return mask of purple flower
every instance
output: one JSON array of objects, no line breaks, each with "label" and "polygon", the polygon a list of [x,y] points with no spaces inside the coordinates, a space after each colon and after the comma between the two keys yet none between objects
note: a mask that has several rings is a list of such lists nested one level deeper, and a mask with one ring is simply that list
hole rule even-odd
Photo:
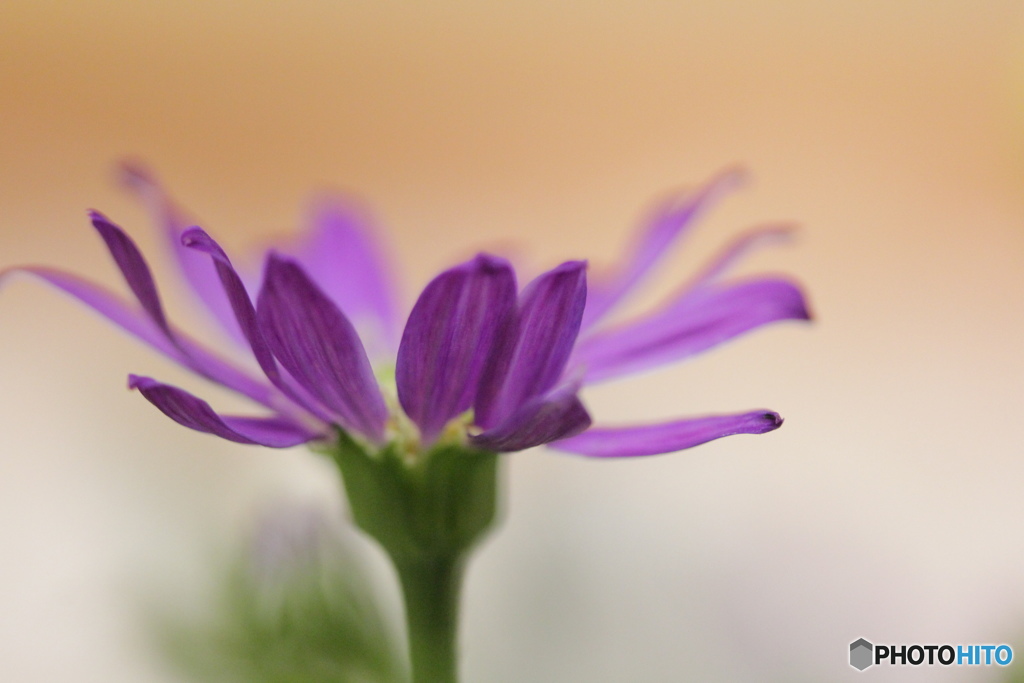
[{"label": "purple flower", "polygon": [[211,351],[169,323],[147,262],[126,232],[98,211],[89,215],[134,296],[133,302],[69,273],[45,267],[17,267],[0,274],[27,272],[66,292],[183,366],[262,405],[268,414],[258,417],[220,415],[205,401],[177,387],[132,374],[128,385],[181,425],[240,443],[280,447],[333,438],[335,428],[376,447],[394,441],[413,452],[456,439],[489,451],[510,452],[546,444],[565,451],[600,457],[645,455],[675,451],[731,434],[768,432],[781,426],[779,414],[765,410],[637,426],[595,427],[577,393],[583,386],[686,358],[769,322],[810,317],[799,286],[779,276],[726,281],[723,274],[751,248],[785,235],[785,228],[762,228],[741,236],[663,306],[634,320],[608,325],[607,318],[705,208],[738,183],[739,172],[728,171],[693,193],[666,203],[645,227],[627,258],[611,273],[588,284],[586,262],[569,260],[519,288],[513,268],[504,258],[483,254],[440,273],[425,287],[401,328],[389,270],[363,215],[341,204],[322,204],[304,241],[266,255],[262,275],[240,273],[217,242],[200,228],[191,226],[152,178],[139,169],[125,169],[126,180],[154,214],[190,288],[228,334],[253,357],[262,377]]}]

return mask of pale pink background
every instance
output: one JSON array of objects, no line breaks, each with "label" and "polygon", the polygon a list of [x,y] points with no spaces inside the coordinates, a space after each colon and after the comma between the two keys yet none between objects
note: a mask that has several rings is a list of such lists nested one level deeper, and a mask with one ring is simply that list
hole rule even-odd
[{"label": "pale pink background", "polygon": [[[1024,11],[1013,1],[585,3],[359,2],[246,3],[6,2],[0,10],[0,267],[29,261],[62,265],[121,286],[83,211],[98,207],[129,228],[153,259],[175,318],[200,329],[142,212],[112,181],[114,162],[126,156],[145,159],[233,253],[299,226],[310,192],[329,185],[358,192],[388,227],[408,294],[474,247],[510,248],[538,268],[577,256],[608,264],[654,197],[739,162],[753,171],[755,182],[712,214],[686,248],[672,254],[648,302],[736,232],[761,221],[787,219],[803,225],[797,244],[753,258],[747,270],[789,271],[806,283],[819,321],[812,327],[781,324],[669,370],[593,391],[586,397],[599,420],[632,420],[769,407],[788,419],[774,435],[730,438],[686,453],[629,462],[594,462],[538,450],[509,457],[506,523],[480,552],[470,574],[463,634],[466,681],[859,681],[845,660],[848,642],[1015,642],[1024,657],[1024,522],[1024,450],[1020,429],[1024,371]],[[177,370],[52,291],[18,280],[0,296],[0,681],[177,681],[152,653],[143,616],[152,603],[201,604],[211,562],[267,500],[315,500],[342,509],[329,467],[304,451],[276,452],[236,446],[178,428],[123,385],[130,370],[182,383],[224,408],[242,404]],[[994,670],[869,671],[874,680],[993,680]]]}]

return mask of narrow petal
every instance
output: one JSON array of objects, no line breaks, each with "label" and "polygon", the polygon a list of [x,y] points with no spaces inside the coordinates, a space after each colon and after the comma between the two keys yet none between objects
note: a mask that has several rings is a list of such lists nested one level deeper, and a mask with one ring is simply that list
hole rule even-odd
[{"label": "narrow petal", "polygon": [[257,327],[254,307],[244,285],[223,249],[202,228],[192,227],[181,234],[181,246],[210,255],[220,283],[210,283],[224,292],[236,322],[244,338],[252,348],[257,361],[266,373],[269,367],[273,373],[276,369],[272,355]]},{"label": "narrow petal", "polygon": [[285,448],[305,443],[320,436],[280,416],[268,418],[221,416],[214,412],[208,403],[179,388],[158,382],[148,377],[129,375],[129,388],[138,389],[149,401],[170,418],[182,425],[198,431],[215,435],[233,442],[279,448]]},{"label": "narrow petal", "polygon": [[37,277],[81,302],[121,328],[158,351],[203,376],[269,407],[275,404],[274,393],[271,387],[230,364],[178,331],[174,331],[173,342],[147,313],[106,289],[70,273],[50,268],[29,266],[0,271],[0,283],[12,274],[23,273]]},{"label": "narrow petal", "polygon": [[591,426],[591,418],[576,395],[577,386],[554,392],[549,396],[536,398],[524,404],[515,412],[496,427],[470,438],[473,445],[485,450],[500,452],[512,452],[522,450],[579,434]]},{"label": "narrow petal", "polygon": [[797,285],[783,279],[763,278],[740,283],[701,290],[649,316],[606,332],[599,333],[580,343],[573,357],[573,366],[584,370],[586,383],[596,382],[686,358],[765,324],[785,320],[809,320],[810,316],[803,293]]},{"label": "narrow petal", "polygon": [[583,329],[589,329],[603,318],[633,289],[664,254],[670,245],[689,230],[697,216],[714,203],[724,194],[740,185],[745,175],[738,169],[727,169],[683,201],[672,201],[655,213],[655,217],[643,232],[625,263],[607,279],[596,280],[591,288],[583,321]]},{"label": "narrow petal", "polygon": [[181,241],[182,234],[191,224],[151,173],[138,164],[122,164],[121,173],[124,184],[136,194],[146,207],[154,222],[161,227],[167,245],[173,254],[183,277],[193,294],[233,340],[245,344],[245,339],[232,314],[230,303],[218,283],[218,276],[209,259],[184,246]]},{"label": "narrow petal", "polygon": [[398,344],[399,323],[397,315],[393,276],[374,233],[372,221],[366,212],[354,205],[335,198],[321,199],[314,207],[311,231],[292,253],[309,276],[335,303],[360,332],[366,344],[393,358]]},{"label": "narrow petal", "polygon": [[52,268],[39,266],[23,266],[0,271],[0,284],[13,275],[20,273],[34,276],[73,297],[134,336],[140,339],[162,353],[178,360],[180,354],[165,332],[157,326],[150,315],[106,289],[70,273]]},{"label": "narrow petal", "polygon": [[329,417],[311,396],[281,373],[262,331],[257,323],[255,308],[243,282],[226,254],[219,244],[200,228],[194,227],[182,233],[182,243],[187,247],[209,254],[213,260],[222,285],[232,308],[240,329],[248,342],[260,367],[272,383],[293,401],[320,419],[329,421]]},{"label": "narrow petal", "polygon": [[425,442],[430,444],[448,421],[467,410],[473,405],[480,377],[500,328],[507,325],[515,306],[515,278],[511,266],[504,259],[482,254],[470,261],[442,273],[428,284],[411,311],[398,351],[396,373],[398,395],[404,411],[419,427]]},{"label": "narrow petal", "polygon": [[551,448],[594,457],[627,457],[653,455],[683,450],[723,437],[738,434],[760,434],[772,431],[781,426],[783,420],[776,412],[761,410],[741,414],[704,417],[651,425],[610,428],[592,428],[581,434],[550,444]]},{"label": "narrow petal", "polygon": [[690,282],[682,289],[691,290],[710,284],[719,279],[736,264],[755,250],[771,245],[785,243],[792,237],[794,226],[786,224],[762,226],[752,229],[738,236],[709,261],[708,265]]},{"label": "narrow petal", "polygon": [[382,440],[387,411],[360,339],[352,325],[334,304],[308,277],[296,263],[271,254],[268,258],[257,306],[257,321],[273,353],[301,386],[335,414],[340,425],[377,441]]},{"label": "narrow petal", "polygon": [[514,344],[500,344],[499,350],[485,368],[475,406],[475,418],[478,425],[488,428],[503,420],[529,400],[547,393],[560,379],[577,337],[586,301],[586,262],[572,260],[538,277],[526,287],[519,299]]},{"label": "narrow petal", "polygon": [[150,269],[137,246],[123,230],[97,211],[90,211],[91,222],[106,244],[116,264],[122,273],[128,285],[145,311],[159,328],[169,337],[173,336],[168,325]]}]

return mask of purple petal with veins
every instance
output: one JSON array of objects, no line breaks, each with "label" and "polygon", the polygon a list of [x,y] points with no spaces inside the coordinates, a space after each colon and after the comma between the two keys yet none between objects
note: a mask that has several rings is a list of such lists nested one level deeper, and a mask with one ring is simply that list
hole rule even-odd
[{"label": "purple petal with veins", "polygon": [[571,260],[538,277],[526,287],[519,299],[515,325],[503,328],[503,335],[514,336],[514,343],[502,339],[484,370],[475,406],[475,422],[483,428],[492,427],[514,412],[527,401],[545,393],[555,385],[562,375],[576,339],[586,301],[586,262]]},{"label": "purple petal with veins", "polygon": [[139,249],[123,230],[97,211],[90,211],[91,222],[106,244],[110,253],[128,285],[145,311],[155,323],[169,338],[173,338],[160,301],[156,286],[149,268]]},{"label": "purple petal with veins", "polygon": [[182,233],[182,243],[187,247],[209,254],[213,260],[222,285],[233,310],[239,326],[248,342],[259,365],[271,383],[297,404],[323,421],[329,422],[330,418],[317,401],[291,379],[281,373],[262,331],[257,324],[256,310],[242,281],[232,265],[230,260],[219,244],[200,228],[194,227]]},{"label": "purple petal with veins", "polygon": [[338,418],[337,422],[347,429],[354,430],[376,441],[382,440],[387,411],[362,344],[352,325],[330,299],[320,291],[296,263],[271,254],[268,258],[257,306],[257,321],[273,353],[299,384]]},{"label": "purple petal with veins", "polygon": [[161,383],[148,377],[129,375],[129,388],[137,389],[156,407],[173,420],[194,430],[215,435],[233,442],[277,448],[285,448],[305,443],[321,436],[302,427],[283,417],[256,418],[218,415],[208,403],[177,387]]},{"label": "purple petal with veins", "polygon": [[567,386],[545,397],[537,397],[519,406],[517,410],[495,427],[470,438],[471,443],[479,448],[500,452],[512,452],[522,450],[579,434],[590,426],[591,418],[576,395],[577,386]]},{"label": "purple petal with veins", "polygon": [[594,427],[576,436],[549,444],[552,448],[593,457],[629,457],[661,454],[687,449],[723,437],[738,434],[760,434],[775,430],[782,425],[783,419],[775,412],[762,410],[733,415],[703,417],[650,425],[610,428]]},{"label": "purple petal with veins", "polygon": [[222,288],[226,296],[237,324],[245,339],[251,347],[255,357],[261,368],[268,376],[277,374],[277,369],[271,352],[257,326],[255,309],[245,287],[222,248],[205,231],[198,227],[192,227],[182,233],[181,242],[183,246],[209,255],[212,260]]},{"label": "purple petal with veins", "polygon": [[404,411],[419,426],[425,443],[431,443],[448,421],[467,410],[473,405],[482,371],[489,358],[499,330],[507,327],[515,306],[515,277],[511,267],[504,259],[482,254],[470,261],[442,273],[429,283],[412,309],[398,351],[396,373],[398,395]]}]

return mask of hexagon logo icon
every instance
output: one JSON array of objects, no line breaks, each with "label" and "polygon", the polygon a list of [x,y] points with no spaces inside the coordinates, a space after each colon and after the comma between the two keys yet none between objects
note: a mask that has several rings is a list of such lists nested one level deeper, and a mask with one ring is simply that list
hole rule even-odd
[{"label": "hexagon logo icon", "polygon": [[850,644],[850,665],[861,672],[873,664],[873,645],[863,637]]}]

